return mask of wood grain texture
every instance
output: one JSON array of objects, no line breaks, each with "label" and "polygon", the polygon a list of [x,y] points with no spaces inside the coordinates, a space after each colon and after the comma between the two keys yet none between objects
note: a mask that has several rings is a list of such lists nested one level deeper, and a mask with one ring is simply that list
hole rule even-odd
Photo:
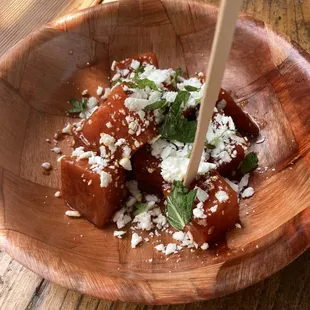
[{"label": "wood grain texture", "polygon": [[46,1],[28,0],[26,1],[12,0],[8,2],[2,1],[0,9],[0,34],[1,38],[0,55],[1,56],[9,49],[15,45],[18,41],[22,39],[32,31],[53,19],[77,10],[89,7],[100,2],[99,0],[85,0],[63,1],[64,0]]},{"label": "wood grain texture", "polygon": [[[297,111],[290,109],[289,103],[291,96],[306,100],[304,97],[298,97],[300,88],[294,86],[293,80],[289,77],[294,73],[299,70],[302,63],[296,65],[295,61],[291,61],[283,62],[290,53],[291,47],[288,49],[287,44],[280,39],[274,36],[271,31],[267,29],[270,41],[280,43],[272,47],[270,52],[273,57],[274,63],[281,65],[278,70],[280,74],[273,75],[273,71],[271,77],[267,76],[251,83],[245,87],[240,87],[236,94],[241,100],[248,97],[252,92],[258,95],[248,98],[252,100],[249,105],[250,108],[259,100],[264,100],[268,95],[273,99],[272,92],[283,93],[280,100],[273,101],[273,107],[271,119],[272,123],[278,120],[272,118],[276,114],[289,116],[286,122],[295,123],[295,127],[284,126],[283,129],[275,127],[275,132],[267,132],[270,140],[277,136],[276,132],[286,130],[288,135],[294,133],[296,138],[291,146],[288,144],[289,148],[286,154],[282,154],[279,170],[284,168],[296,151],[307,156],[307,148],[308,140],[304,141],[305,133],[307,129],[307,117],[304,113],[299,114],[298,111],[303,111],[305,105],[301,102]],[[203,309],[208,308],[219,309],[223,308],[240,309],[242,304],[248,309],[288,309],[293,308],[308,309],[309,283],[309,251],[304,256],[287,268],[271,278],[254,286],[236,294],[208,302],[201,302],[186,306],[186,305],[167,307],[163,308],[182,309]],[[53,284],[49,284],[45,281],[41,285],[38,285],[38,293],[29,304],[29,309],[36,308],[46,309],[48,307],[55,309],[71,309],[87,307],[91,309],[109,309],[111,306],[114,309],[123,309],[127,306],[121,303],[115,303],[100,301],[90,297],[80,296],[73,292],[62,289]],[[281,240],[283,244],[287,244],[285,237],[288,231],[291,235],[295,231],[306,225],[309,218],[309,214],[304,214],[304,216],[297,216],[292,223],[288,222],[284,223],[271,223],[266,225],[267,231],[259,232],[257,237],[268,234],[269,244],[264,248],[273,251],[283,251],[283,248],[277,246],[277,241]],[[253,268],[248,269],[247,265],[252,266],[251,258],[257,255],[262,259],[259,261],[265,261],[264,250],[254,251],[255,255],[250,254],[250,258],[245,265],[244,269],[238,271],[238,266],[233,263],[225,266],[229,271],[230,277],[224,274],[224,278],[219,281],[221,283],[227,280],[229,287],[231,279],[233,279],[242,272],[247,275],[253,273]],[[264,212],[257,212],[255,205],[250,204],[250,211],[255,211],[255,216],[251,217],[249,223],[249,229],[252,224],[261,223],[258,217],[256,222],[254,217],[259,213],[259,216],[264,216]],[[160,26],[165,28],[166,21],[163,14],[156,8],[156,22],[165,24]],[[294,91],[288,93],[283,89],[282,74],[285,75],[286,83],[293,83],[292,87]],[[134,33],[141,33],[141,27],[135,26],[135,21],[130,20],[130,16],[123,19],[126,26],[134,23]],[[284,261],[293,253],[300,250],[293,247],[290,251],[285,250]],[[309,235],[304,234],[302,238],[298,240],[297,245],[303,247],[303,242],[307,242]],[[250,8],[258,8],[258,13],[261,4],[253,1],[247,1]],[[279,228],[276,233],[268,233],[268,229],[269,225],[275,225]],[[268,259],[265,264],[264,272],[269,272],[268,268],[273,270],[273,266]],[[292,274],[296,272],[297,268],[297,276],[301,280],[297,284],[291,280]],[[143,309],[147,307],[142,306],[128,305],[127,309]],[[122,28],[124,38],[129,32],[129,30]],[[275,147],[270,151],[271,156],[275,154],[277,149]],[[296,167],[302,169],[304,163],[301,161]],[[208,8],[207,11],[214,14],[214,8]],[[116,4],[108,10],[111,15]],[[296,172],[297,180],[303,183],[303,180],[298,178],[298,169]],[[279,181],[286,179],[282,172]],[[294,215],[290,215],[285,210],[283,215],[289,217]],[[72,31],[77,32],[79,27],[72,27]],[[138,42],[135,48],[141,48],[141,42]],[[20,242],[20,246],[24,244],[23,239],[18,238]],[[230,240],[233,246],[235,245],[233,236]],[[195,18],[196,27],[201,24]],[[272,176],[269,182],[273,182],[276,179]],[[272,81],[266,86],[266,79]],[[108,26],[108,27],[113,34],[113,27]],[[300,87],[308,84],[306,83],[300,83]],[[290,240],[290,244],[294,244],[294,239]],[[82,26],[84,33],[87,26]],[[241,211],[246,216],[244,207]],[[123,55],[124,51],[120,50],[120,55]],[[74,23],[78,25],[78,18]],[[284,174],[289,171],[284,169]],[[292,196],[288,192],[288,198]],[[285,143],[285,140],[278,143]],[[98,35],[103,37],[103,33]],[[163,52],[163,47],[159,49]],[[291,58],[295,55],[290,54]],[[298,143],[299,149],[296,148]],[[104,39],[108,39],[106,35]],[[179,42],[177,38],[175,42]],[[262,158],[267,162],[266,158]],[[238,259],[237,255],[234,259]],[[257,268],[261,268],[260,264]]]}]

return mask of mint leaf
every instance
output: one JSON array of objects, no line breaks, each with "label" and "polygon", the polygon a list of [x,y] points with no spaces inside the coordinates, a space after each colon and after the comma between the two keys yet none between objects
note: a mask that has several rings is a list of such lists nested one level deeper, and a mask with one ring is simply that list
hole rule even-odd
[{"label": "mint leaf", "polygon": [[257,168],[258,166],[258,161],[257,154],[254,152],[250,152],[250,153],[246,155],[239,168],[239,170],[243,175],[248,173]]},{"label": "mint leaf", "polygon": [[184,71],[180,68],[179,69],[178,67],[173,75],[172,84],[174,88],[177,88],[177,84],[179,76],[183,75]]},{"label": "mint leaf", "polygon": [[135,216],[140,214],[146,211],[147,211],[148,207],[146,203],[138,202],[135,204],[136,210],[135,209],[134,214]]},{"label": "mint leaf", "polygon": [[184,90],[191,91],[199,91],[199,88],[188,85],[187,85],[183,87],[186,89]]},{"label": "mint leaf", "polygon": [[215,149],[216,147],[216,146],[210,143],[207,143],[206,141],[205,146],[209,149]]},{"label": "mint leaf", "polygon": [[176,116],[178,115],[181,116],[182,114],[182,108],[181,110],[182,104],[185,104],[188,100],[190,96],[190,93],[186,91],[180,91],[177,95],[175,101],[172,103],[171,108],[169,112],[170,112]]},{"label": "mint leaf", "polygon": [[137,84],[138,88],[143,89],[147,87],[147,86],[151,88],[152,90],[156,90],[158,89],[156,85],[153,81],[146,79],[139,80],[141,79],[135,79],[135,83]]},{"label": "mint leaf", "polygon": [[188,187],[184,186],[182,182],[178,181],[174,181],[172,186],[172,190],[170,194],[167,199],[166,210],[168,221],[170,225],[179,230],[183,230],[185,226],[189,223],[192,217],[192,211],[195,198],[197,193],[197,189],[193,190],[189,192]]},{"label": "mint leaf", "polygon": [[145,111],[147,112],[152,110],[161,109],[167,105],[169,103],[165,100],[160,100],[158,101],[153,103],[145,107],[144,110]]},{"label": "mint leaf", "polygon": [[135,71],[136,78],[138,75],[139,74],[140,74],[144,72],[145,68],[144,66],[139,66],[141,67],[138,67]]},{"label": "mint leaf", "polygon": [[87,104],[87,100],[86,98],[82,98],[81,102],[75,99],[71,99],[69,100],[71,104],[72,104],[74,108],[68,110],[65,112],[73,114],[74,113],[79,113],[85,110]]},{"label": "mint leaf", "polygon": [[174,140],[185,143],[190,143],[194,142],[197,125],[197,120],[192,121],[188,121],[182,114],[182,106],[189,98],[190,94],[186,91],[182,91],[178,93],[178,94],[175,100],[172,104],[168,113],[165,118],[164,122],[160,129],[160,133],[162,137],[168,140]]}]

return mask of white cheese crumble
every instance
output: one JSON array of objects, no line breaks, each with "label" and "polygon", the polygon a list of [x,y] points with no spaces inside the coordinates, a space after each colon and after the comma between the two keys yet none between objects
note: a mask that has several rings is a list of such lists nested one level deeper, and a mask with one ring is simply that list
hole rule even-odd
[{"label": "white cheese crumble", "polygon": [[80,118],[84,119],[88,119],[98,108],[98,100],[94,97],[90,97],[87,102],[85,110],[82,111],[79,115]]},{"label": "white cheese crumble", "polygon": [[142,195],[138,187],[138,182],[133,180],[131,181],[126,182],[126,186],[129,191],[133,197],[135,197],[137,201],[141,201],[142,199]]},{"label": "white cheese crumble", "polygon": [[72,134],[72,131],[73,125],[69,123],[62,129],[62,133],[64,134],[68,134],[68,135]]},{"label": "white cheese crumble", "polygon": [[137,245],[141,242],[142,242],[142,237],[137,234],[138,233],[133,233],[132,236],[131,242],[131,246],[132,248],[136,248]]},{"label": "white cheese crumble", "polygon": [[217,211],[218,207],[218,205],[214,205],[214,206],[210,208],[210,210],[213,214],[214,213]]},{"label": "white cheese crumble", "polygon": [[[181,181],[184,179],[187,169],[189,162],[189,158],[185,158],[172,156],[165,158],[161,163],[161,174],[165,181],[169,182],[173,182],[175,180]],[[205,162],[201,162],[199,166],[198,173],[199,175],[203,175],[212,170],[216,168],[216,165],[211,163]]]},{"label": "white cheese crumble", "polygon": [[61,193],[62,192],[58,191],[56,192],[55,192],[54,196],[58,198],[61,197]]},{"label": "white cheese crumble", "polygon": [[59,147],[55,147],[51,149],[51,151],[57,154],[60,154],[61,153],[61,149]]},{"label": "white cheese crumble", "polygon": [[215,196],[220,203],[225,202],[229,199],[229,198],[228,194],[224,191],[219,191],[217,192],[216,192]]},{"label": "white cheese crumble", "polygon": [[131,161],[127,158],[125,157],[123,158],[119,161],[119,164],[126,170],[131,171],[132,169]]},{"label": "white cheese crumble", "polygon": [[106,187],[111,183],[112,179],[111,175],[108,173],[104,171],[100,171],[100,187]]},{"label": "white cheese crumble", "polygon": [[51,168],[51,164],[48,162],[43,162],[45,163],[41,163],[43,164],[41,165],[44,169],[49,170]]},{"label": "white cheese crumble", "polygon": [[130,65],[130,67],[134,69],[135,70],[137,70],[140,66],[140,62],[137,60],[133,59]]},{"label": "white cheese crumble", "polygon": [[164,252],[165,252],[165,248],[164,244],[160,244],[154,247],[157,251]]},{"label": "white cheese crumble", "polygon": [[196,198],[201,202],[205,202],[207,199],[208,201],[209,195],[206,191],[201,189],[201,188],[196,186],[195,189],[197,189],[197,191]]},{"label": "white cheese crumble", "polygon": [[202,244],[200,248],[203,250],[207,250],[209,248],[209,244],[207,243],[203,243],[205,244]]},{"label": "white cheese crumble", "polygon": [[97,91],[96,89],[96,94],[99,96],[101,96],[103,92],[103,87],[102,86],[98,86]]},{"label": "white cheese crumble", "polygon": [[176,252],[177,248],[177,245],[174,243],[169,243],[166,247],[165,254],[167,255],[174,254],[172,253]]},{"label": "white cheese crumble", "polygon": [[249,187],[247,188],[243,191],[241,195],[243,199],[244,198],[248,198],[254,195],[254,191],[253,187]]},{"label": "white cheese crumble", "polygon": [[71,217],[81,217],[81,215],[78,211],[74,210],[68,210],[64,213],[68,216]]},{"label": "white cheese crumble", "polygon": [[121,239],[124,234],[126,234],[126,231],[114,231],[114,234],[112,234],[116,237]]},{"label": "white cheese crumble", "polygon": [[243,188],[244,188],[248,185],[249,181],[250,174],[248,173],[249,174],[245,174],[241,179],[239,183],[239,192],[241,192]]},{"label": "white cheese crumble", "polygon": [[131,221],[131,217],[127,214],[126,214],[127,212],[125,208],[123,208],[119,210],[114,214],[112,221],[116,223],[118,229],[120,229],[124,227]]}]

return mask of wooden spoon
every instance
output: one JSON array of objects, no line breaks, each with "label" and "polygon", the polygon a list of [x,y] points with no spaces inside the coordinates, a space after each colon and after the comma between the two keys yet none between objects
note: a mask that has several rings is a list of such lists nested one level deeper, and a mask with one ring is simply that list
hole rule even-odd
[{"label": "wooden spoon", "polygon": [[243,0],[222,0],[211,52],[210,61],[207,70],[206,86],[201,103],[196,134],[194,143],[190,158],[190,160],[184,182],[187,187],[195,179],[199,166],[206,139],[206,135],[213,112],[218,96],[222,80],[232,43],[236,23],[241,6]]}]

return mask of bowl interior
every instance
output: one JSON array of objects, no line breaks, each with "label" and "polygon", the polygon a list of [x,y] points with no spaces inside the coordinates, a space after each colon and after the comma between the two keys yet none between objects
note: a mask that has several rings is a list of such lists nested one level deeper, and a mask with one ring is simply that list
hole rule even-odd
[{"label": "bowl interior", "polygon": [[[259,144],[253,139],[251,148],[258,152],[261,170],[254,173],[251,182],[256,191],[255,196],[241,203],[240,214],[243,229],[230,232],[225,243],[206,251],[184,251],[168,258],[154,249],[155,243],[168,243],[169,237],[161,235],[156,242],[146,242],[138,249],[131,249],[129,235],[123,239],[113,238],[114,224],[100,231],[82,219],[70,219],[63,214],[68,209],[62,200],[53,196],[58,189],[60,173],[55,154],[51,152],[52,145],[46,142],[71,119],[64,116],[68,99],[79,97],[84,88],[94,95],[99,84],[108,88],[111,63],[143,52],[154,51],[158,56],[160,68],[185,68],[190,75],[203,70],[208,62],[218,9],[198,1],[162,0],[127,0],[103,5],[58,20],[30,35],[0,60],[0,187],[0,242],[9,254],[35,272],[59,284],[103,298],[146,303],[177,303],[209,298],[236,290],[256,282],[283,267],[308,247],[310,236],[309,208],[310,192],[309,146],[310,140],[310,113],[308,108],[310,99],[310,57],[297,45],[274,33],[263,23],[247,16],[240,16],[222,87],[232,91],[232,96],[260,121],[267,124],[261,132],[264,142]],[[64,154],[70,153],[69,138],[59,143]],[[48,174],[42,172],[41,163],[52,162],[53,170]]]}]

